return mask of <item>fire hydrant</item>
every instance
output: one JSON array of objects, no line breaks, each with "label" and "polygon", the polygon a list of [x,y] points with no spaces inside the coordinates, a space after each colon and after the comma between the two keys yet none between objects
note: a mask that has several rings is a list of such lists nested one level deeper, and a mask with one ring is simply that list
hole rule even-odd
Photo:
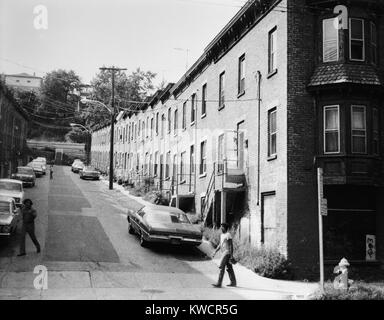
[{"label": "fire hydrant", "polygon": [[347,259],[346,258],[342,258],[339,263],[334,269],[333,273],[338,274],[338,275],[334,280],[333,284],[335,289],[346,290],[348,290],[350,286],[353,282],[353,280],[348,279],[348,268],[350,265]]}]

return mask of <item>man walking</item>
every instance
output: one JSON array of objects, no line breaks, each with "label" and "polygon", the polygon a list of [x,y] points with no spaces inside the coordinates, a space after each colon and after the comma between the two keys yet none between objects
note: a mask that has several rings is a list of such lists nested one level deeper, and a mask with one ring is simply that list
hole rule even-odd
[{"label": "man walking", "polygon": [[53,166],[51,163],[50,168],[50,178],[52,181],[53,177]]},{"label": "man walking", "polygon": [[221,249],[222,253],[221,261],[219,267],[220,269],[218,281],[215,285],[214,283],[213,286],[218,288],[222,286],[223,276],[224,278],[225,269],[226,267],[231,283],[226,286],[236,287],[236,279],[234,271],[232,265],[231,260],[233,257],[233,248],[232,237],[229,231],[229,225],[226,223],[221,223],[221,229],[222,233],[220,237],[220,245],[216,249],[212,257],[213,258],[217,252]]},{"label": "man walking", "polygon": [[23,222],[22,220],[22,233],[20,245],[20,252],[17,256],[22,256],[26,255],[25,248],[26,234],[28,233],[37,250],[37,253],[40,253],[40,245],[35,235],[35,226],[34,221],[37,216],[36,209],[32,208],[33,202],[29,199],[25,199],[21,210]]}]

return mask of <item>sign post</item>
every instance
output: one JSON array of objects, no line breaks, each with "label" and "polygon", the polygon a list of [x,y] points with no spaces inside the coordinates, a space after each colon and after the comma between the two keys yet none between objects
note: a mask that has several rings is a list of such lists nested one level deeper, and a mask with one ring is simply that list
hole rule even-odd
[{"label": "sign post", "polygon": [[320,282],[321,292],[324,293],[324,267],[323,244],[323,223],[322,219],[323,213],[326,213],[327,211],[326,207],[324,207],[324,205],[326,206],[326,202],[324,198],[323,197],[323,169],[319,167],[317,170],[317,174],[318,194],[318,207],[319,241],[319,254],[320,276]]}]

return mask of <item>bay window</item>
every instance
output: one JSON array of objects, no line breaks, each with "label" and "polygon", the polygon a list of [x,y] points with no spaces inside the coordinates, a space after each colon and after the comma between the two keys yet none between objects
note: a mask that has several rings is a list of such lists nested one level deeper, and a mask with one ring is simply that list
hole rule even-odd
[{"label": "bay window", "polygon": [[365,59],[365,51],[364,28],[364,20],[362,19],[351,18],[350,21],[349,35],[350,39],[349,38],[350,56],[350,60],[357,61],[364,61]]},{"label": "bay window", "polygon": [[351,135],[352,149],[352,153],[367,153],[366,142],[366,111],[365,106],[357,106],[353,105],[351,108]]},{"label": "bay window", "polygon": [[340,123],[339,108],[338,104],[333,106],[325,106],[324,109],[324,153],[336,153],[340,152]]},{"label": "bay window", "polygon": [[323,62],[329,62],[338,61],[339,59],[339,32],[337,28],[335,28],[335,23],[334,25],[335,18],[331,18],[329,19],[324,19],[323,22]]}]

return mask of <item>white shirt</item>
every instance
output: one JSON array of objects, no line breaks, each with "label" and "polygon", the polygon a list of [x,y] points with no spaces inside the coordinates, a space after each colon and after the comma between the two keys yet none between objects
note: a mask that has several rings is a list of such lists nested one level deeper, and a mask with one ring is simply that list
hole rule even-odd
[{"label": "white shirt", "polygon": [[232,237],[230,233],[228,232],[221,234],[220,238],[220,242],[221,252],[224,254],[230,254],[229,240],[232,240]]}]

